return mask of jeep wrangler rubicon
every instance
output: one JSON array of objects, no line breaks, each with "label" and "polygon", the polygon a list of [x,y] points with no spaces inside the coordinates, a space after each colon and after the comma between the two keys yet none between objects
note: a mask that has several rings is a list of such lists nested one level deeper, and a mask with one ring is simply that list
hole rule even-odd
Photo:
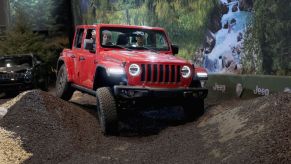
[{"label": "jeep wrangler rubicon", "polygon": [[98,24],[96,25],[81,25],[76,28],[72,49],[64,49],[58,60],[57,67],[56,96],[68,101],[72,96],[74,91],[77,90],[96,96],[97,104],[96,103],[99,121],[102,131],[105,135],[110,134],[116,134],[118,131],[118,111],[128,108],[129,106],[141,104],[143,106],[147,104],[181,105],[184,109],[186,119],[192,120],[198,115],[204,114],[204,100],[207,95],[208,90],[203,86],[208,77],[205,69],[200,67],[196,67],[191,63],[179,57],[174,56],[178,53],[178,47],[172,44],[168,36],[163,28],[138,26],[107,24]]}]

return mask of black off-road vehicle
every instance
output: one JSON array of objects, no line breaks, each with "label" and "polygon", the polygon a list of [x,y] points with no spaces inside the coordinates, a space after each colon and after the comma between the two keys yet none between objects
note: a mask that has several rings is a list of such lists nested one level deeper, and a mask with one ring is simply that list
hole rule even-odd
[{"label": "black off-road vehicle", "polygon": [[39,88],[43,90],[47,90],[48,88],[48,72],[46,66],[35,56],[31,54],[26,54],[22,55],[0,56],[0,93],[4,92],[8,94],[13,94],[22,91],[37,88]]}]

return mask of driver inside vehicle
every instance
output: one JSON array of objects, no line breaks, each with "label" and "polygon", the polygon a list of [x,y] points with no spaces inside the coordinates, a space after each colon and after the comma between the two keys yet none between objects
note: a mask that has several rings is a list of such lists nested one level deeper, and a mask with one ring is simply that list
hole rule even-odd
[{"label": "driver inside vehicle", "polygon": [[144,39],[143,35],[139,34],[137,34],[136,37],[136,42],[137,40],[136,45],[138,47],[143,47],[144,45]]},{"label": "driver inside vehicle", "polygon": [[111,41],[112,35],[110,31],[106,30],[102,32],[103,37],[102,38],[102,45],[108,46],[113,45]]}]

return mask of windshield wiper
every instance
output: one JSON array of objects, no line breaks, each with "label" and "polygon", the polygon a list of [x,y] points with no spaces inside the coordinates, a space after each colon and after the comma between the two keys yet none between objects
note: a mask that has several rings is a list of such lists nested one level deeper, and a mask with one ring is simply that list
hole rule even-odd
[{"label": "windshield wiper", "polygon": [[151,51],[157,53],[159,53],[159,51],[155,50],[154,49],[142,46],[141,48],[143,48]]},{"label": "windshield wiper", "polygon": [[118,45],[112,45],[109,47],[115,47],[124,49],[130,51],[132,51],[132,49],[130,49],[124,46]]}]

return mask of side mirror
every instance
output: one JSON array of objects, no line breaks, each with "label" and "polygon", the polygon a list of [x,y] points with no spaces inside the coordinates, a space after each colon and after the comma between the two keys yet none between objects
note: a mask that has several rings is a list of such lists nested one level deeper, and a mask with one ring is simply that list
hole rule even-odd
[{"label": "side mirror", "polygon": [[174,55],[178,54],[179,50],[179,47],[176,45],[171,45],[171,47],[173,54]]}]

